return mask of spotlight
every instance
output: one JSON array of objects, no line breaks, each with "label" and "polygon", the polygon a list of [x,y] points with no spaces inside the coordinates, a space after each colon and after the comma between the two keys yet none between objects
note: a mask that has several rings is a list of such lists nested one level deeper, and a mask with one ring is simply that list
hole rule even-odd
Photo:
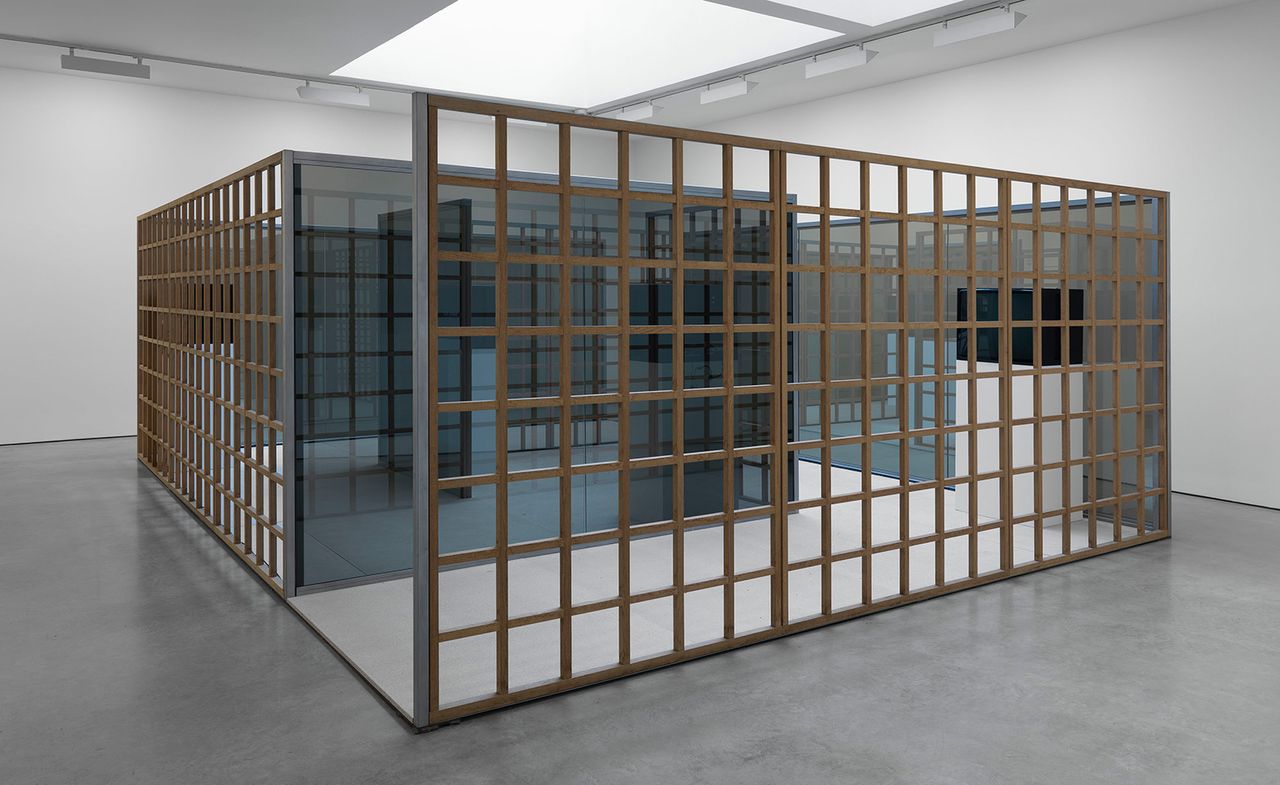
[{"label": "spotlight", "polygon": [[141,58],[136,58],[136,63],[125,62],[121,61],[86,57],[76,55],[74,49],[69,49],[69,54],[61,55],[61,68],[68,70],[73,70],[143,79],[150,79],[150,66],[143,64]]},{"label": "spotlight", "polygon": [[758,83],[748,81],[744,78],[716,86],[710,86],[705,90],[700,92],[700,101],[703,105],[747,95]]},{"label": "spotlight", "polygon": [[643,121],[651,118],[662,108],[650,102],[649,102],[628,107],[623,109],[616,114],[616,119],[627,121]]},{"label": "spotlight", "polygon": [[359,88],[354,91],[335,87],[319,87],[311,86],[309,81],[297,88],[297,94],[304,100],[340,105],[364,107],[370,107],[370,97]]},{"label": "spotlight", "polygon": [[805,65],[805,78],[809,79],[844,70],[865,65],[879,53],[875,51],[868,50],[861,46],[843,50],[829,57],[822,59],[815,59]]},{"label": "spotlight", "polygon": [[999,13],[976,16],[959,20],[944,22],[942,27],[935,30],[934,45],[936,47],[973,39],[1000,32],[1014,30],[1027,16],[1014,11],[1006,5]]}]

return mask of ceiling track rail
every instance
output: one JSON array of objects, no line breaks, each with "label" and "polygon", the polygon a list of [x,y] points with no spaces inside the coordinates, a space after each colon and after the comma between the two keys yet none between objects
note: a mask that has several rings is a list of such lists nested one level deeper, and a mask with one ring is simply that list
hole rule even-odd
[{"label": "ceiling track rail", "polygon": [[298,81],[308,81],[330,85],[376,90],[395,93],[411,94],[417,90],[407,85],[347,79],[330,76],[319,76],[233,65],[208,61],[72,42],[0,33],[0,41],[6,41],[117,56],[236,73]]},{"label": "ceiling track rail", "polygon": [[999,0],[955,13],[935,17],[863,37],[843,36],[839,42],[808,51],[802,55],[789,54],[779,58],[756,63],[746,68],[724,70],[711,75],[692,80],[687,80],[669,87],[596,106],[589,109],[587,113],[591,115],[609,114],[638,104],[657,101],[733,79],[742,79],[784,66],[811,61],[815,58],[872,43],[999,9],[1008,9],[1027,0]]},{"label": "ceiling track rail", "polygon": [[[867,44],[1021,3],[1026,0],[1000,0],[953,14],[936,17],[862,38],[847,36],[838,43],[798,56],[791,53],[779,59],[756,62],[747,68],[731,69],[587,109],[563,105],[515,101],[502,101],[518,106],[591,115],[609,114],[634,105],[660,100],[732,79],[745,78],[779,67],[812,60],[823,55]],[[148,61],[255,76],[409,95],[426,89],[402,84],[280,71],[75,42],[10,34],[0,32],[0,40],[59,49],[75,50]],[[490,97],[437,90],[432,90],[435,94],[461,98],[494,100]]]}]

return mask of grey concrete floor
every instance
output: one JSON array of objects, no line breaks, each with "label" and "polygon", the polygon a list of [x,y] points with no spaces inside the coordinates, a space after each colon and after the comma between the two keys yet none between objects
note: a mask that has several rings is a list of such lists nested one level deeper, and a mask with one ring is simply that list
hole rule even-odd
[{"label": "grey concrete floor", "polygon": [[0,783],[677,783],[1280,783],[1280,513],[1181,496],[1175,499],[1176,538],[472,719],[415,737],[281,602],[260,585],[133,460],[133,440],[121,439],[0,448]]}]

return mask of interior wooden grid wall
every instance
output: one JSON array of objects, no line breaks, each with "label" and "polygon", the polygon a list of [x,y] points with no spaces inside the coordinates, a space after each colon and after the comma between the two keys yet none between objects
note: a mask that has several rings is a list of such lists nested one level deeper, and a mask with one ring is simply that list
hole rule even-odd
[{"label": "interior wooden grid wall", "polygon": [[[427,447],[424,503],[419,512],[427,629],[418,634],[428,679],[418,685],[418,723],[432,725],[492,708],[720,651],[1169,536],[1167,377],[1167,192],[1133,188],[421,95],[415,97],[416,154],[428,217],[418,219],[419,269],[428,276],[418,295],[420,400],[426,411],[418,445]],[[672,325],[632,325],[627,318],[630,271],[672,267],[679,279],[719,270],[727,281],[747,271],[772,277],[771,317],[762,322],[735,322],[734,286],[725,286],[721,325],[685,325],[681,285],[675,285]],[[515,327],[508,318],[507,266],[536,259],[509,245],[504,223],[508,197],[519,192],[553,193],[559,202],[558,253],[540,247],[536,262],[562,266],[558,324]],[[735,353],[726,347],[722,389],[683,389],[683,343],[693,333],[767,338],[772,347],[768,384],[735,385]],[[681,226],[686,206],[765,210],[770,227],[770,259],[736,257],[732,220],[723,221],[723,261],[688,261]],[[440,190],[453,185],[494,189],[497,220],[492,249],[441,252],[436,241]],[[443,261],[496,263],[494,326],[441,326],[436,282]],[[491,412],[497,423],[495,466],[483,474],[441,477],[435,435],[443,414]],[[437,386],[441,340],[457,337],[491,340],[496,353],[496,391],[489,400],[441,400]],[[439,112],[478,114],[494,121],[492,176],[443,173],[440,157]],[[491,548],[441,552],[439,495],[483,490],[496,496],[496,536]],[[493,620],[447,630],[440,626],[440,575],[469,565],[496,570]],[[507,178],[507,128],[516,118],[558,127],[559,180],[556,184],[517,182]],[[441,702],[441,647],[481,636],[494,636],[493,692],[460,702]],[[558,337],[558,396],[511,400],[506,375],[510,338]],[[550,549],[560,552],[560,603],[553,611],[521,616],[509,611],[511,561]],[[508,464],[507,426],[533,407],[559,412],[559,466],[516,472]],[[545,621],[559,623],[559,677],[525,689],[509,684],[512,631]],[[513,545],[507,527],[514,480],[559,482],[559,534]],[[572,341],[576,336],[620,336],[616,393],[569,395]],[[618,271],[617,326],[578,325],[570,319],[570,270],[598,265]],[[582,256],[572,247],[571,202],[576,195],[619,200],[617,257]],[[572,461],[574,407],[585,404],[618,405],[618,459],[579,467]],[[572,478],[602,472],[617,473],[620,491],[617,530],[574,533]],[[629,204],[653,198],[674,204],[671,259],[631,258],[625,236]],[[913,422],[902,404],[898,428],[873,429],[871,406],[862,406],[858,432],[833,434],[833,413],[842,399],[905,401],[915,385],[932,385],[931,411]],[[570,178],[573,128],[616,133],[616,187],[584,187]],[[617,593],[612,599],[573,603],[573,549],[606,542],[617,545]],[[674,367],[671,391],[629,390],[628,345],[637,334],[671,335]],[[631,405],[660,399],[674,402],[671,454],[635,459],[626,453]],[[583,672],[573,662],[575,618],[617,608],[617,660],[611,666]],[[674,607],[671,651],[642,659],[630,653],[629,614],[636,604],[669,597]],[[662,531],[673,534],[671,586],[639,593],[631,590],[629,550],[635,539]],[[630,478],[642,470],[670,471],[674,500],[669,520],[638,525],[628,519]],[[670,194],[632,192],[629,155],[632,134],[670,143]],[[684,533],[690,526],[723,522],[723,575],[691,582],[684,580]],[[872,447],[899,450],[897,481],[883,488],[864,470],[861,489],[836,493],[832,482],[833,452],[861,455],[860,467],[873,467]],[[723,635],[709,644],[685,645],[682,608],[689,593],[722,587]],[[725,499],[721,513],[685,518],[685,464],[721,461]],[[931,363],[873,363],[873,342],[893,335],[902,347],[911,330],[932,339],[935,347],[969,346],[965,366],[937,355]],[[684,402],[709,397],[722,399],[723,444],[688,456],[684,441]],[[720,146],[722,196],[689,195],[683,153],[691,142]],[[745,393],[770,397],[769,442],[743,447],[735,442],[731,402]],[[770,498],[757,509],[734,510],[730,472],[736,460],[772,463]],[[734,522],[769,516],[770,565],[745,571],[734,563]],[[741,201],[734,195],[734,149],[765,151],[769,169],[769,201]],[[769,580],[770,615],[765,629],[735,630],[735,588],[761,578]],[[804,510],[821,510],[821,552],[798,557],[790,552],[789,515]],[[821,493],[792,499],[786,486],[796,450],[822,465]],[[818,166],[820,187],[813,203],[788,197],[788,167],[804,161]],[[818,433],[804,438],[790,430],[788,400],[818,400]],[[885,542],[872,541],[872,508],[887,502],[899,508],[900,535]],[[856,317],[835,319],[832,274],[855,276]],[[820,573],[819,602],[799,610],[788,584],[804,570]],[[787,215],[818,224],[818,241],[807,255],[794,250]],[[833,544],[833,515],[859,515],[859,542]],[[934,453],[932,477],[913,480],[908,451],[925,443]],[[797,323],[794,299],[809,274],[818,318]],[[830,196],[837,169],[853,179],[855,206],[835,207]],[[834,372],[833,340],[860,345],[854,371]],[[798,378],[789,352],[818,345],[813,380]],[[969,495],[968,514],[957,527],[948,523],[944,501],[951,492]],[[897,592],[873,597],[873,571],[897,573]],[[944,177],[961,184],[964,209],[944,210]],[[873,226],[896,233],[897,255],[872,248]],[[1033,432],[1034,454],[1016,464],[1015,428]],[[998,293],[998,317],[980,316],[976,288]],[[998,439],[998,466],[980,465],[979,439]],[[943,568],[952,547],[968,554],[961,576],[949,576]],[[1034,361],[1013,366],[1014,336],[1034,345]],[[979,516],[979,491],[998,494],[998,518]],[[984,383],[999,391],[996,417],[980,414]],[[1033,291],[1031,315],[1013,313],[1013,289]],[[932,515],[933,529],[921,534],[909,526],[913,508]],[[1000,544],[995,564],[979,564],[979,539]],[[1059,289],[1058,314],[1042,314],[1042,290]],[[1033,487],[1034,508],[1016,511],[1015,488]],[[1026,383],[1035,391],[1028,408],[1013,401],[1013,388]],[[1060,340],[1061,367],[1044,363],[1044,346]],[[988,368],[977,364],[979,342],[999,347]],[[931,204],[909,208],[912,187],[931,190]],[[1068,311],[1071,289],[1084,291],[1087,312]],[[963,409],[948,419],[946,400],[965,390]],[[1051,455],[1043,446],[1051,429],[1060,432],[1061,450]],[[887,208],[873,210],[879,188],[894,192]],[[1015,535],[1033,538],[1033,553],[1014,550]],[[948,465],[947,445],[968,454]],[[991,187],[992,203],[979,205],[981,187]],[[872,167],[888,168],[888,180],[872,178]],[[961,315],[949,294],[968,297]]]},{"label": "interior wooden grid wall", "polygon": [[283,515],[283,414],[284,348],[282,344],[281,155],[276,154],[138,218],[138,458],[271,587],[283,593],[284,528]]}]

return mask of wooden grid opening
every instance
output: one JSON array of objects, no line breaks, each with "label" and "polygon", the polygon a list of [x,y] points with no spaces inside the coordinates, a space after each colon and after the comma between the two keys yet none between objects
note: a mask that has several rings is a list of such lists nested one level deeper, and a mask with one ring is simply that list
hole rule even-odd
[{"label": "wooden grid opening", "polygon": [[[417,271],[426,273],[420,400],[425,401],[426,501],[419,520],[425,550],[425,681],[417,686],[427,725],[1168,536],[1167,193],[417,95],[417,160],[425,173]],[[440,112],[466,112],[493,136],[479,166],[441,151]],[[509,162],[514,120],[545,123],[555,160],[536,175]]]},{"label": "wooden grid opening", "polygon": [[283,389],[281,222],[281,156],[277,154],[138,218],[138,457],[150,470],[274,590],[284,592]]}]

